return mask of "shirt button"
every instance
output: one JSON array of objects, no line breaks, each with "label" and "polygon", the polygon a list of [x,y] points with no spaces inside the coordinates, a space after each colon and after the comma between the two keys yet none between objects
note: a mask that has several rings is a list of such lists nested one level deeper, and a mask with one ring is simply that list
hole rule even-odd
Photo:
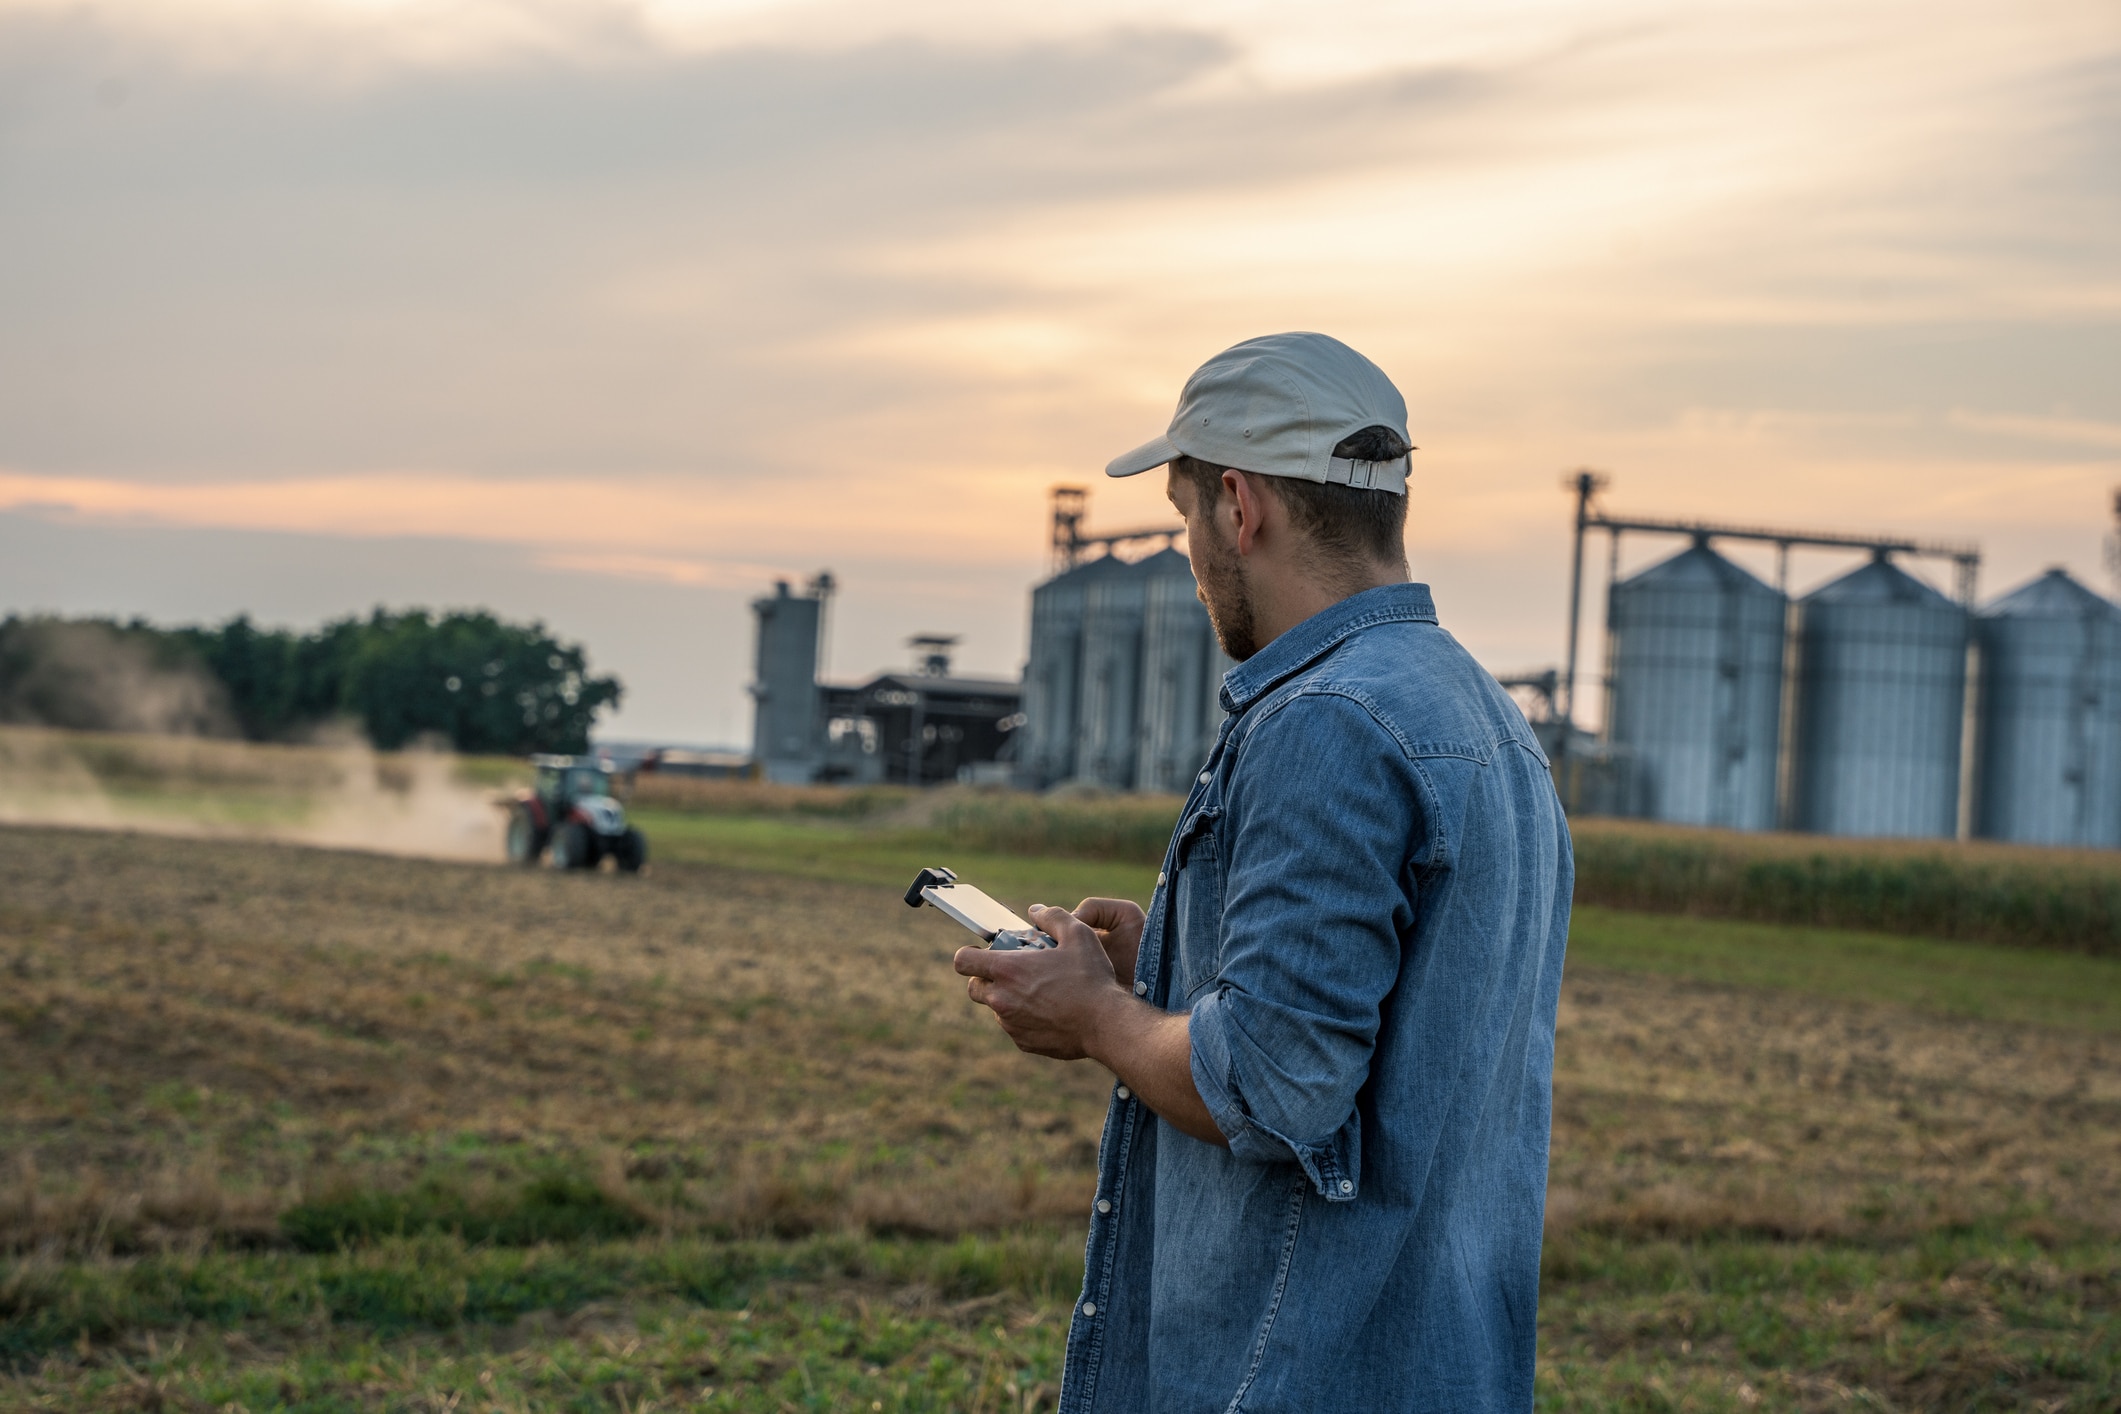
[{"label": "shirt button", "polygon": [[1205,770],[1200,773],[1198,779],[1199,783],[1204,784],[1209,783],[1212,779],[1212,772]]},{"label": "shirt button", "polygon": [[1086,1317],[1094,1317],[1097,1313],[1097,1308],[1094,1302],[1084,1302],[1081,1308],[1082,1314]]},{"label": "shirt button", "polygon": [[1117,1096],[1120,1100],[1124,1101],[1131,1098],[1131,1090],[1123,1084],[1117,1087]]},{"label": "shirt button", "polygon": [[1156,883],[1156,887],[1161,888],[1166,884],[1167,877],[1165,871],[1160,871]]},{"label": "shirt button", "polygon": [[1342,1179],[1339,1185],[1340,1191],[1345,1194],[1353,1191],[1354,1185],[1351,1179]]},{"label": "shirt button", "polygon": [[1111,1211],[1112,1205],[1109,1199],[1099,1198],[1095,1205],[1098,1213],[1103,1214],[1107,1214]]},{"label": "shirt button", "polygon": [[1146,994],[1147,988],[1147,982],[1138,979],[1133,985],[1133,990],[1136,996],[1142,996]]}]

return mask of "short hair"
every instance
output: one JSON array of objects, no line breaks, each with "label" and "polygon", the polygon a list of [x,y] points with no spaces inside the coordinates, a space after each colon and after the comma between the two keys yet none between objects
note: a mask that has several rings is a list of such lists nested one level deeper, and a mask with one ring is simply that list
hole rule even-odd
[{"label": "short hair", "polygon": [[[1291,522],[1323,551],[1334,556],[1361,555],[1374,560],[1397,561],[1403,557],[1408,496],[1402,493],[1276,476],[1262,476],[1290,513]],[[1389,427],[1374,424],[1351,435],[1335,446],[1333,456],[1354,460],[1392,461],[1412,450],[1400,435]],[[1172,466],[1193,484],[1204,508],[1214,506],[1221,496],[1221,466],[1183,455]]]}]

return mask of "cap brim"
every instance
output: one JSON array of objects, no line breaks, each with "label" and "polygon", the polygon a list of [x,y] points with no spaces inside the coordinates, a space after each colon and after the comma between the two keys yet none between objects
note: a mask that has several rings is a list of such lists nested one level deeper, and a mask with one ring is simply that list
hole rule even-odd
[{"label": "cap brim", "polygon": [[1107,464],[1106,475],[1116,478],[1136,475],[1166,464],[1183,455],[1167,436],[1161,436],[1117,457]]}]

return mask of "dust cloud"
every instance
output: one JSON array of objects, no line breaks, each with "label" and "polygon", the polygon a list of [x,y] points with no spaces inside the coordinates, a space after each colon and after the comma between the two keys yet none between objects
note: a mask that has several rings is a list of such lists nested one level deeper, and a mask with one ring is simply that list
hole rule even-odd
[{"label": "dust cloud", "polygon": [[313,845],[438,858],[502,861],[504,840],[503,795],[490,788],[481,790],[461,779],[458,757],[440,750],[415,750],[384,757],[364,743],[340,746],[335,755],[342,769],[337,786],[319,799],[314,816],[297,829],[279,837]]},{"label": "dust cloud", "polygon": [[259,839],[400,855],[499,862],[504,857],[500,781],[485,785],[467,778],[467,763],[443,750],[380,753],[350,734],[300,747],[192,738],[0,726],[0,823],[115,829],[174,835]]},{"label": "dust cloud", "polygon": [[76,730],[167,734],[191,737],[230,738],[239,735],[224,687],[196,661],[179,655],[151,635],[104,622],[12,617],[0,622],[0,723],[39,725]]}]

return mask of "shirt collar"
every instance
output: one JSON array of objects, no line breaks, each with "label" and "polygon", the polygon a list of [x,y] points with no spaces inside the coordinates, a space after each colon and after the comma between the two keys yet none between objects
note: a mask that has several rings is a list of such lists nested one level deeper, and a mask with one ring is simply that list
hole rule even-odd
[{"label": "shirt collar", "polygon": [[1405,621],[1437,623],[1437,616],[1428,585],[1409,582],[1376,587],[1348,597],[1292,627],[1224,675],[1220,698],[1226,713],[1240,713],[1262,694],[1327,653],[1351,635],[1378,623]]}]

